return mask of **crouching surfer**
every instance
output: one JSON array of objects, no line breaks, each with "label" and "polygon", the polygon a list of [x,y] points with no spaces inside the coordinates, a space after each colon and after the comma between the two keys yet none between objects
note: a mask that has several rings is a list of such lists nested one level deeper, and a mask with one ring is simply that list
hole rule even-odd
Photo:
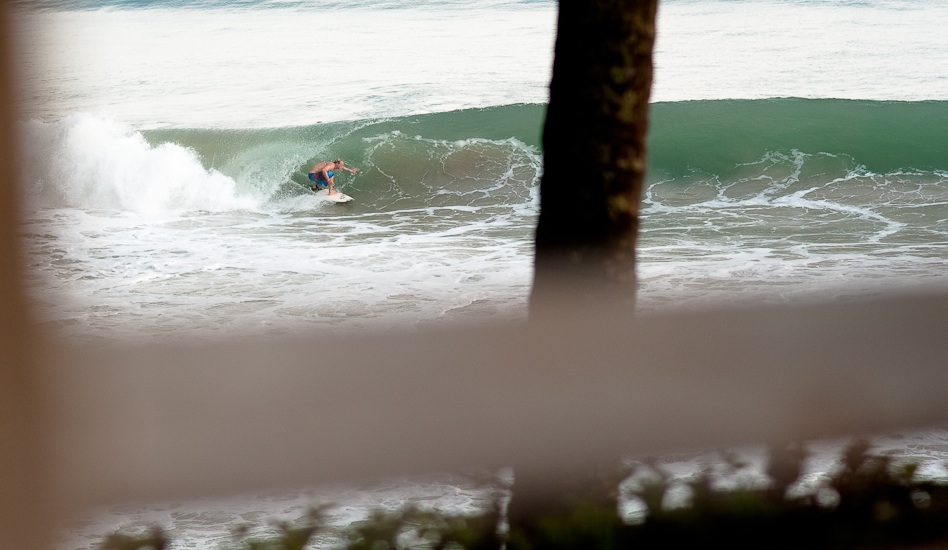
[{"label": "crouching surfer", "polygon": [[360,168],[351,168],[346,167],[342,159],[337,159],[334,161],[317,162],[309,171],[308,178],[316,185],[310,188],[314,191],[328,187],[328,194],[331,195],[338,193],[334,188],[334,176],[335,172],[340,170],[348,172],[351,174],[359,174]]}]

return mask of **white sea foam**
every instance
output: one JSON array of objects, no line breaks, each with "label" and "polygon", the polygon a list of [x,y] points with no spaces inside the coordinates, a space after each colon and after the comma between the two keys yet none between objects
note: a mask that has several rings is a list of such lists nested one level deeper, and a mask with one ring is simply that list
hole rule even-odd
[{"label": "white sea foam", "polygon": [[174,126],[197,127],[277,127],[524,102],[544,102],[552,52],[553,5],[531,10],[500,8],[477,11],[444,9],[404,10],[324,9],[316,2],[311,9],[296,11],[274,10],[191,10],[184,13],[171,9],[79,11],[22,14],[18,20],[21,65],[28,89],[27,115],[50,119],[76,112],[102,113],[138,127]]},{"label": "white sea foam", "polygon": [[[476,10],[436,4],[419,11],[407,0],[384,9],[347,8],[339,4],[296,2],[296,9],[175,10],[169,9],[22,12],[17,18],[20,66],[27,86],[27,115],[47,119],[77,112],[103,113],[138,127],[277,127],[504,104],[546,102],[557,13],[553,2],[531,4],[489,3]],[[874,2],[864,5],[835,2],[732,2],[720,0],[667,0],[660,5],[653,101],[735,98],[816,97],[897,100],[948,99],[948,57],[941,28],[932,22],[948,20],[948,6],[935,0]]]},{"label": "white sea foam", "polygon": [[56,206],[89,209],[119,210],[147,214],[192,210],[218,211],[255,208],[256,203],[252,198],[238,196],[234,180],[213,169],[206,169],[195,153],[176,144],[166,143],[156,147],[149,145],[141,134],[120,123],[79,113],[51,123],[32,121],[23,125],[21,133],[24,153],[23,180],[29,182],[28,195],[36,207]]}]

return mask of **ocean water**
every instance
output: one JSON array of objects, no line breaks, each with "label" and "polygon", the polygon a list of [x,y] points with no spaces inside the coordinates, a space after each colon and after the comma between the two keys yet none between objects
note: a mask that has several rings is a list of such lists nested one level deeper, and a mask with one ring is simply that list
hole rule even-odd
[{"label": "ocean water", "polygon": [[[446,323],[521,319],[526,315],[542,158],[540,139],[555,34],[556,4],[549,0],[392,0],[375,2],[315,0],[33,0],[14,3],[24,151],[25,239],[38,320],[65,339],[224,339],[246,334],[308,334],[314,331],[415,330]],[[647,180],[639,252],[639,308],[643,313],[735,303],[859,299],[896,287],[948,285],[948,45],[942,37],[948,6],[939,0],[663,0],[660,5]],[[217,548],[228,530],[248,518],[300,514],[317,493],[263,495],[200,512],[192,503],[112,509],[73,530],[63,549],[92,548],[105,527],[162,522],[181,538],[175,548]],[[388,506],[419,499],[450,509],[471,509],[486,498],[464,478],[430,483],[415,481],[345,495],[341,524],[367,512],[370,501]],[[339,175],[336,186],[356,200],[343,206],[321,202],[303,187],[311,164],[338,157],[363,172]],[[892,436],[890,449],[925,462],[928,474],[945,478],[946,431]],[[817,459],[812,480],[827,470]]]}]

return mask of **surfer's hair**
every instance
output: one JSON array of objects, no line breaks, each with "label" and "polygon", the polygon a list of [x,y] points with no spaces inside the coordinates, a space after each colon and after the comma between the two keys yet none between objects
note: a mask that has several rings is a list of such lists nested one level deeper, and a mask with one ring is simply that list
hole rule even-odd
[{"label": "surfer's hair", "polygon": [[334,162],[335,164],[339,164],[344,162],[343,161],[341,158],[337,158]]}]

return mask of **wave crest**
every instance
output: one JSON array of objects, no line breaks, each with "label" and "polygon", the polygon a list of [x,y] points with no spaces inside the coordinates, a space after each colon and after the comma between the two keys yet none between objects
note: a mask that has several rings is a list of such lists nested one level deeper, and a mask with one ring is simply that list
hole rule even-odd
[{"label": "wave crest", "polygon": [[172,142],[151,146],[142,134],[118,122],[83,114],[68,117],[56,122],[28,121],[21,126],[23,161],[23,181],[28,183],[26,195],[34,207],[74,207],[90,209],[118,209],[147,214],[173,211],[253,209],[256,205],[256,200],[238,193],[234,180],[214,169],[206,168],[195,151]]}]

